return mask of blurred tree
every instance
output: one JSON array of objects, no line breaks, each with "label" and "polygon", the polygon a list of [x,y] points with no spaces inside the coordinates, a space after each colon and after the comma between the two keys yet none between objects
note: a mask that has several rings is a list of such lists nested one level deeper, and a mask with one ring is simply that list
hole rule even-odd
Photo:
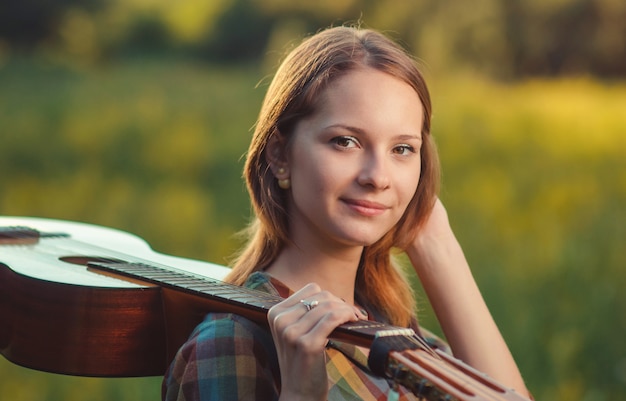
[{"label": "blurred tree", "polygon": [[55,35],[64,14],[68,9],[74,7],[83,9],[90,12],[95,12],[102,9],[104,2],[100,0],[57,0],[53,1],[39,0],[5,0],[0,3],[0,37],[14,47],[26,49],[31,49],[46,40]]},{"label": "blurred tree", "polygon": [[271,31],[273,22],[275,18],[264,13],[257,6],[253,0],[234,0],[229,8],[217,18],[211,35],[203,37],[197,48],[199,54],[208,59],[228,62],[257,60],[263,57]]},{"label": "blurred tree", "polygon": [[265,13],[279,20],[298,19],[303,27],[312,32],[332,24],[336,25],[346,21],[362,21],[364,25],[387,31],[438,70],[468,69],[499,78],[518,78],[526,76],[554,76],[564,74],[584,75],[589,74],[606,77],[626,76],[626,2],[619,0],[534,0],[530,1],[510,0],[478,0],[470,3],[454,0],[428,0],[417,2],[390,0],[383,3],[366,0],[345,0],[313,3],[300,1],[272,0],[258,3]]},{"label": "blurred tree", "polygon": [[103,2],[99,0],[62,0],[51,2],[40,0],[9,1],[0,3],[0,39],[11,47],[32,49],[43,43],[55,46],[70,55],[92,59],[104,53],[111,55],[125,55],[137,50],[185,53],[208,59],[226,62],[256,62],[264,57],[277,32],[291,32],[298,37],[328,26],[353,21],[388,32],[437,70],[467,70],[506,79],[528,76],[582,75],[589,74],[604,77],[626,77],[626,2],[619,0],[479,0],[470,3],[454,0],[425,0],[417,2],[390,0],[383,3],[370,0],[326,0],[317,2],[276,0],[216,0],[212,1],[188,0],[174,2],[162,0],[136,0]]},{"label": "blurred tree", "polygon": [[128,29],[127,35],[124,40],[112,51],[120,55],[124,54],[126,55],[135,54],[138,52],[161,53],[169,49],[172,45],[169,32],[163,21],[153,14],[147,13],[138,15],[132,22]]},{"label": "blurred tree", "polygon": [[513,57],[513,76],[575,74],[589,73],[600,76],[626,76],[626,2],[619,0],[597,0],[548,1],[538,0],[528,1],[513,0],[501,2],[504,12],[507,39],[511,46]]}]

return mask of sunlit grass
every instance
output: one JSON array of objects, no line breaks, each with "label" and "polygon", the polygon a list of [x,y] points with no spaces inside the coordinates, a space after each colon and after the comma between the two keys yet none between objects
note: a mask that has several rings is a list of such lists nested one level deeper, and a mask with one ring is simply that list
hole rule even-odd
[{"label": "sunlit grass", "polygon": [[41,372],[13,365],[4,358],[0,358],[0,399],[16,401],[106,401],[114,400],[125,401],[152,401],[160,399],[160,392],[161,378],[157,377],[137,378],[91,378],[68,376]]}]

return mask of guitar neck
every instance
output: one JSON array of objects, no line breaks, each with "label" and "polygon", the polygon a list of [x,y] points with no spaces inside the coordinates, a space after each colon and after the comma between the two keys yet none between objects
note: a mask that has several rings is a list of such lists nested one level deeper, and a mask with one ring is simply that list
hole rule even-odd
[{"label": "guitar neck", "polygon": [[[88,262],[89,268],[156,285],[163,288],[205,300],[210,306],[206,312],[217,312],[236,313],[263,325],[267,325],[267,313],[271,307],[284,299],[279,296],[256,290],[231,284],[218,280],[156,265],[141,263],[111,262],[94,262]],[[349,322],[340,326],[331,334],[331,338],[362,346],[369,347],[377,336],[381,334],[411,336],[416,335],[412,329],[392,326],[378,322],[361,320],[357,322]]]}]

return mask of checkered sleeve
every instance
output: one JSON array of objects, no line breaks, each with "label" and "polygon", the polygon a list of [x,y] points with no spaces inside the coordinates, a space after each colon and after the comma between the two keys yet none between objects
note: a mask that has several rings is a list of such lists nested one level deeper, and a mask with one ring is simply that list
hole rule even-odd
[{"label": "checkered sleeve", "polygon": [[164,387],[163,400],[168,401],[182,401],[277,400],[279,393],[279,378],[272,372],[279,372],[275,349],[269,332],[256,324],[240,316],[231,314],[209,314],[203,322],[194,330],[189,339],[179,350],[164,379]]}]

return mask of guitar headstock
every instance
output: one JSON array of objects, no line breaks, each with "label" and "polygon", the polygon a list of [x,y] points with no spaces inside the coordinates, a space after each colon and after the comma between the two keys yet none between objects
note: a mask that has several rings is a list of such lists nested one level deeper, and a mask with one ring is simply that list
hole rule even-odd
[{"label": "guitar headstock", "polygon": [[372,344],[368,361],[369,367],[374,373],[387,378],[396,384],[403,386],[417,396],[430,401],[484,401],[489,400],[528,401],[528,399],[505,387],[489,377],[461,361],[439,350],[430,348],[425,341],[417,336],[409,337],[403,336],[377,337]]}]

